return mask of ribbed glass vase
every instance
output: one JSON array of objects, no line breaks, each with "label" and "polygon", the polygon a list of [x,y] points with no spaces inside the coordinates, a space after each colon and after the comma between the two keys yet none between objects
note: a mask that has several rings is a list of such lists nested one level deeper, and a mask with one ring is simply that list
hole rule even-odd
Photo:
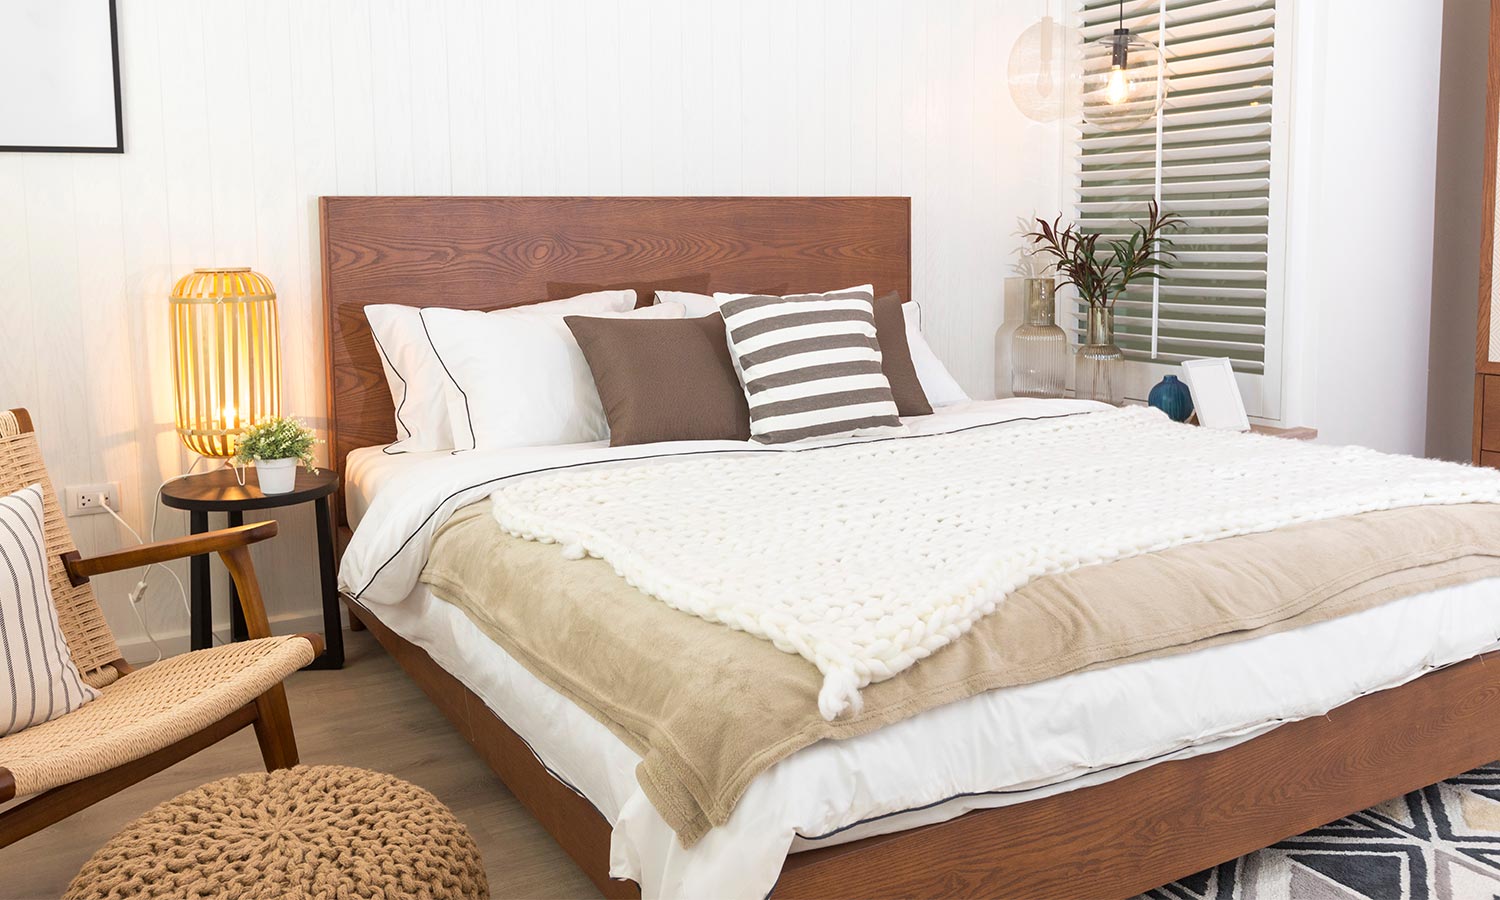
[{"label": "ribbed glass vase", "polygon": [[1024,284],[1025,300],[1023,322],[1011,336],[1011,392],[1018,397],[1053,398],[1065,394],[1068,357],[1066,333],[1055,322],[1055,280],[1045,278],[1027,278]]},{"label": "ribbed glass vase", "polygon": [[1118,406],[1123,402],[1123,352],[1114,342],[1114,320],[1112,308],[1091,304],[1088,308],[1084,341],[1078,348],[1075,357],[1075,394],[1077,398],[1095,400]]}]

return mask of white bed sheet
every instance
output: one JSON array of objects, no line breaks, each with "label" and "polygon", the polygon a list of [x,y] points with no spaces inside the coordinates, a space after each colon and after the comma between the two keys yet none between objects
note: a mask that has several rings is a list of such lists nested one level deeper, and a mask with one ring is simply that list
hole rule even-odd
[{"label": "white bed sheet", "polygon": [[344,478],[344,497],[348,522],[351,529],[357,529],[374,499],[384,487],[406,470],[427,460],[436,460],[451,456],[452,451],[403,451],[387,453],[387,447],[367,447],[352,451],[346,459]]},{"label": "white bed sheet", "polygon": [[[1364,693],[1400,685],[1436,668],[1500,646],[1500,580],[1496,578],[1409,597],[1354,615],[1276,635],[991,692],[933,710],[857,739],[815,744],[773,767],[754,781],[728,823],[685,850],[640,790],[633,774],[640,758],[605,727],[526,671],[457,610],[420,585],[402,602],[368,604],[384,623],[419,646],[476,693],[524,739],[547,767],[590,800],[613,825],[611,875],[637,880],[645,897],[763,897],[772,889],[786,853],[950,819],[972,809],[1006,805],[1105,781],[1158,762],[1223,749],[1289,721],[1319,715]],[[390,457],[373,448],[351,454],[347,483],[351,510],[365,511],[376,492],[424,453]]]}]

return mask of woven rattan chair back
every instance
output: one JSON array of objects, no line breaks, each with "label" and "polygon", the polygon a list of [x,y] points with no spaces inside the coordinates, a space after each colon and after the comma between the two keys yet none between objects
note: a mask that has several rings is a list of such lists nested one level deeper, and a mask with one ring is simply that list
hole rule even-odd
[{"label": "woven rattan chair back", "polygon": [[111,664],[122,656],[89,583],[73,586],[63,564],[61,556],[76,549],[54,489],[45,467],[29,417],[24,410],[0,411],[0,497],[34,484],[41,484],[44,498],[49,580],[61,627],[73,658],[85,680],[97,688],[115,681],[119,674]]}]

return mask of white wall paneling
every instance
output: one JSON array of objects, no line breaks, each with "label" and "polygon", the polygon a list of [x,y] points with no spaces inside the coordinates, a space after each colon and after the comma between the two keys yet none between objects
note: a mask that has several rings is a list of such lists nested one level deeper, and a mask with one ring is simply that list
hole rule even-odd
[{"label": "white wall paneling", "polygon": [[[1386,451],[1421,455],[1427,442],[1429,342],[1432,309],[1434,216],[1436,185],[1443,5],[1422,3],[1420,12],[1401,0],[1320,0],[1296,4],[1296,89],[1293,96],[1284,323],[1283,419],[1317,427],[1324,442],[1362,444]],[[1369,49],[1386,24],[1401,20],[1401,66],[1370,65]],[[1469,297],[1465,315],[1471,323],[1477,316],[1477,295]],[[1480,172],[1474,171],[1468,184],[1477,192]],[[1472,345],[1460,350],[1472,360]]]},{"label": "white wall paneling", "polygon": [[[316,197],[326,194],[889,194],[913,196],[915,285],[934,346],[970,392],[989,396],[1003,280],[1014,258],[1016,217],[1057,210],[1063,161],[1058,130],[1023,119],[1008,99],[1003,70],[1011,43],[1046,9],[1043,0],[770,0],[761,4],[729,0],[257,0],[119,0],[126,153],[122,156],[0,154],[0,313],[13,343],[0,358],[0,405],[32,408],[56,484],[120,480],[127,519],[144,529],[155,487],[191,462],[172,432],[165,298],[174,279],[197,265],[253,265],[277,284],[282,313],[284,408],[320,427],[325,423]],[[282,537],[255,550],[274,618],[299,619],[317,606],[310,506],[282,513]],[[187,626],[174,584],[163,578],[142,610],[157,636],[180,635]],[[97,581],[111,623],[126,643],[144,638],[123,600],[134,575]],[[85,553],[129,541],[108,516],[71,521]],[[164,510],[161,536],[182,533],[186,517]]]}]

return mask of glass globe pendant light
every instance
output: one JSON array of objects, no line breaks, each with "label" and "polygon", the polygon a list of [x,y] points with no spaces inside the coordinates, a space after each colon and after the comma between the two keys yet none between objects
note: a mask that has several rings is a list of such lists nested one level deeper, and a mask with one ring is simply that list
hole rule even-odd
[{"label": "glass globe pendant light", "polygon": [[1025,30],[1013,44],[1008,61],[1007,74],[1010,95],[1017,108],[1028,118],[1042,123],[1065,119],[1076,121],[1080,111],[1080,82],[1083,70],[1083,40],[1077,30],[1064,25],[1049,15],[1045,15],[1042,19]]},{"label": "glass globe pendant light", "polygon": [[1084,46],[1082,109],[1085,123],[1098,129],[1108,131],[1124,131],[1140,127],[1151,121],[1162,107],[1166,91],[1164,61],[1159,46],[1124,27],[1123,0],[1120,1],[1119,26],[1108,36]]}]

